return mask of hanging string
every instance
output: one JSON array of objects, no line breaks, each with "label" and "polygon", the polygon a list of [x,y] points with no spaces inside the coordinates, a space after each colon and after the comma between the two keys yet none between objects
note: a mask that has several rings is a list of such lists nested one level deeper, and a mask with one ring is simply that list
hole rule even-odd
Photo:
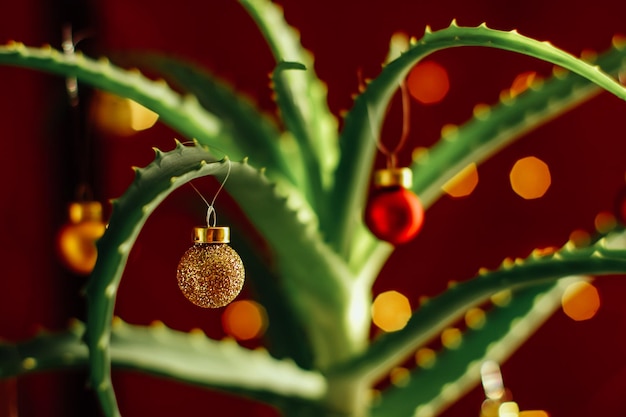
[{"label": "hanging string", "polygon": [[227,172],[224,178],[210,203],[207,200],[197,188],[190,181],[189,183],[191,186],[200,197],[204,201],[207,206],[207,210],[206,219],[207,227],[215,227],[217,222],[217,215],[214,206],[217,197],[224,187],[224,186],[230,175],[231,169],[231,162],[229,158],[228,161]]},{"label": "hanging string", "polygon": [[[407,86],[405,80],[400,81],[400,86],[402,109],[402,129],[400,138],[393,149],[390,149],[385,146],[380,138],[376,139],[376,145],[379,152],[386,156],[387,164],[387,168],[395,168],[397,161],[397,154],[404,146],[408,137],[410,129],[410,98]],[[372,116],[370,107],[367,105],[368,119],[372,135],[375,139],[379,136],[375,131],[372,122],[373,117]]]}]

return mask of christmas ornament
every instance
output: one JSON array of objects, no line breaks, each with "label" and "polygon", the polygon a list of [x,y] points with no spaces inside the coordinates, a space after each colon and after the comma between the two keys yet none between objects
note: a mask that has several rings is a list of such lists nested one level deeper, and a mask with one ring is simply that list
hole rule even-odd
[{"label": "christmas ornament", "polygon": [[387,168],[378,170],[374,174],[374,189],[366,209],[365,221],[371,232],[380,239],[395,245],[403,244],[414,238],[421,229],[423,223],[424,213],[422,205],[419,199],[410,189],[412,181],[412,171],[408,168]]},{"label": "christmas ornament", "polygon": [[217,308],[225,306],[234,300],[242,289],[245,277],[245,272],[242,260],[235,250],[228,245],[230,241],[230,229],[226,227],[216,227],[217,220],[214,205],[217,196],[222,189],[230,174],[231,163],[228,159],[228,170],[224,180],[217,191],[211,203],[207,201],[193,184],[189,183],[208,206],[206,218],[207,227],[194,227],[192,236],[193,246],[184,253],[179,262],[177,269],[177,279],[179,287],[187,299],[196,305],[205,308]]},{"label": "christmas ornament", "polygon": [[[410,121],[410,101],[406,82],[402,81],[400,85],[402,104],[403,118],[402,133],[400,139],[393,149],[389,149],[378,139],[376,143],[378,150],[387,157],[387,168],[375,171],[373,181],[374,188],[365,211],[365,223],[373,234],[378,238],[394,245],[406,243],[415,237],[422,227],[424,212],[420,200],[410,189],[412,185],[412,171],[408,168],[396,168],[397,154],[404,145],[408,136]],[[372,125],[370,124],[373,137],[377,137]]]},{"label": "christmas ornament", "polygon": [[93,269],[95,265],[97,256],[97,251],[95,245],[95,241],[101,237],[104,233],[106,226],[102,219],[102,205],[96,201],[83,201],[70,203],[68,207],[68,213],[69,221],[59,231],[57,237],[57,250],[60,259],[66,267],[75,273],[81,275],[88,275]]},{"label": "christmas ornament", "polygon": [[186,251],[178,264],[177,273],[178,286],[189,301],[203,308],[217,308],[225,306],[235,299],[240,292],[244,284],[245,272],[242,260],[235,250],[228,245],[230,235],[228,227],[195,227],[193,231],[193,246]]}]

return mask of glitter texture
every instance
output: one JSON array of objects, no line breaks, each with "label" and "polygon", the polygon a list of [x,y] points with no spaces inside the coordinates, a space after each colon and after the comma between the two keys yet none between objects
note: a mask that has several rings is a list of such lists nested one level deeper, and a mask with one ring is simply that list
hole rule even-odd
[{"label": "glitter texture", "polygon": [[196,244],[186,251],[178,264],[177,273],[178,286],[186,297],[193,303],[204,308],[217,308],[225,306],[235,299],[243,287],[245,275],[243,263],[239,255],[228,244]]}]

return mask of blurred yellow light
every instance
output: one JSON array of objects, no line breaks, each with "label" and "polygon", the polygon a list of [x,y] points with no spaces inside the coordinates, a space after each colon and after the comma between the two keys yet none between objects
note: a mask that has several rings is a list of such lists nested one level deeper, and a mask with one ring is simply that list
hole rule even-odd
[{"label": "blurred yellow light", "polygon": [[131,128],[136,131],[140,131],[148,129],[154,125],[158,119],[158,114],[152,111],[132,100],[128,100],[130,109],[131,121]]},{"label": "blurred yellow light", "polygon": [[510,290],[503,290],[501,291],[496,293],[491,296],[490,299],[493,304],[500,307],[504,307],[508,305],[510,302],[512,298],[512,294]]},{"label": "blurred yellow light", "polygon": [[590,283],[582,281],[573,283],[568,286],[562,296],[562,307],[565,314],[572,319],[576,321],[582,321],[590,319],[594,317],[600,307],[601,302],[597,289]]},{"label": "blurred yellow light", "polygon": [[547,164],[535,157],[527,157],[519,160],[515,163],[510,173],[510,180],[513,190],[520,196],[525,199],[534,199],[542,197],[551,185],[551,176]]},{"label": "blurred yellow light", "polygon": [[416,352],[415,356],[415,360],[417,365],[423,368],[428,368],[432,367],[435,363],[436,359],[436,355],[435,351],[429,348],[421,348]]},{"label": "blurred yellow light", "polygon": [[525,411],[521,411],[519,414],[519,417],[549,417],[549,415],[546,411],[540,410],[529,410]]},{"label": "blurred yellow light", "polygon": [[484,400],[481,406],[481,410],[480,417],[498,417],[498,410],[500,405],[500,401],[498,401],[490,399],[485,399],[487,400]]},{"label": "blurred yellow light", "polygon": [[391,370],[389,377],[390,377],[390,381],[393,385],[401,387],[407,385],[410,379],[410,371],[403,367],[396,367]]},{"label": "blurred yellow light", "polygon": [[501,404],[499,408],[499,412],[498,416],[501,417],[519,417],[519,407],[517,403],[511,401],[509,402],[505,402]]},{"label": "blurred yellow light", "polygon": [[386,332],[392,332],[404,328],[411,315],[411,308],[408,299],[403,295],[395,291],[388,291],[380,294],[375,298],[372,307],[372,319],[375,325]]},{"label": "blurred yellow light", "polygon": [[458,348],[461,344],[462,340],[462,335],[460,330],[456,328],[448,328],[443,331],[441,335],[441,341],[444,347],[450,349],[454,349]]},{"label": "blurred yellow light", "polygon": [[486,314],[482,309],[478,308],[471,308],[466,312],[465,317],[465,321],[468,327],[472,329],[479,329],[483,327],[486,321]]},{"label": "blurred yellow light", "polygon": [[247,300],[242,300],[233,302],[227,306],[222,316],[222,324],[226,333],[239,340],[250,340],[261,336],[265,331],[267,327],[267,316],[264,308],[259,304],[253,301]]},{"label": "blurred yellow light", "polygon": [[407,87],[412,97],[424,104],[433,104],[439,102],[445,97],[448,92],[450,87],[448,75],[446,69],[437,63],[432,61],[416,64],[410,72],[407,79]]},{"label": "blurred yellow light", "polygon": [[61,227],[57,235],[57,252],[60,259],[66,267],[75,273],[81,275],[86,275],[90,274],[94,267],[97,259],[97,251],[95,243],[105,232],[106,226],[102,219],[102,207],[99,202],[91,201],[85,202],[76,202],[69,205],[69,218],[68,223]]},{"label": "blurred yellow light", "polygon": [[537,73],[532,71],[528,71],[530,72],[525,72],[520,74],[515,78],[509,91],[512,98],[520,94],[526,90],[531,86],[537,75]]},{"label": "blurred yellow light", "polygon": [[610,231],[616,227],[617,221],[615,217],[612,213],[608,212],[602,212],[597,214],[594,220],[594,224],[596,229],[599,233],[606,233]]},{"label": "blurred yellow light", "polygon": [[139,131],[147,129],[153,126],[158,119],[158,115],[150,110],[132,100],[115,95],[106,92],[98,91],[94,97],[91,110],[92,117],[94,121],[99,127],[108,132],[121,136],[129,136]]},{"label": "blurred yellow light", "polygon": [[442,186],[443,191],[452,197],[458,198],[467,196],[471,194],[477,185],[479,180],[477,168],[475,163],[470,163]]},{"label": "blurred yellow light", "polygon": [[589,245],[591,241],[591,237],[587,231],[581,230],[576,230],[570,233],[569,240],[573,243],[576,248],[585,247]]}]

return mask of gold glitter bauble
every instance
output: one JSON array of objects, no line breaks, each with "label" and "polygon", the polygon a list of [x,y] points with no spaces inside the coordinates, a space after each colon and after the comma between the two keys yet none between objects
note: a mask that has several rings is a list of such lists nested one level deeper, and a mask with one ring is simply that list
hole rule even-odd
[{"label": "gold glitter bauble", "polygon": [[225,306],[235,299],[240,292],[244,284],[245,272],[242,260],[235,250],[225,243],[201,243],[193,246],[185,252],[178,265],[177,272],[177,278],[179,287],[185,296],[193,303],[204,308],[217,308]]}]

